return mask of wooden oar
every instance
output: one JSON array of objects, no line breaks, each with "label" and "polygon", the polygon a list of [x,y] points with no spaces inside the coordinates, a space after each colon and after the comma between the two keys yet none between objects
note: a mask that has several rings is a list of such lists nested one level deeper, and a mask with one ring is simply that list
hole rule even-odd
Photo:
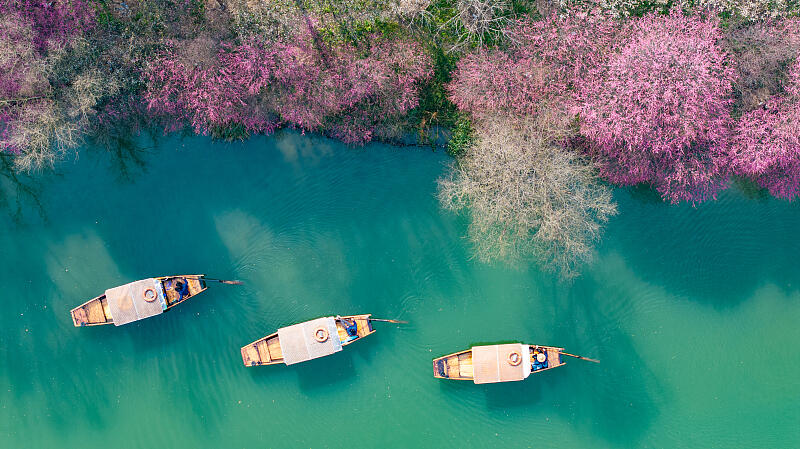
[{"label": "wooden oar", "polygon": [[235,285],[242,285],[243,283],[242,281],[238,280],[228,280],[216,279],[202,278],[205,280],[210,281],[214,281],[219,282],[224,284]]},{"label": "wooden oar", "polygon": [[572,357],[587,361],[597,363],[601,363],[597,360],[593,359],[576,355],[564,352],[560,352],[560,354],[561,354]]},{"label": "wooden oar", "polygon": [[399,320],[387,319],[368,318],[369,321],[375,321],[392,323],[397,324],[408,324],[408,321]]},{"label": "wooden oar", "polygon": [[200,277],[193,277],[191,278],[197,279],[201,279],[207,281],[213,281],[231,285],[242,285],[243,283],[242,281],[236,280],[227,280],[210,278]]}]

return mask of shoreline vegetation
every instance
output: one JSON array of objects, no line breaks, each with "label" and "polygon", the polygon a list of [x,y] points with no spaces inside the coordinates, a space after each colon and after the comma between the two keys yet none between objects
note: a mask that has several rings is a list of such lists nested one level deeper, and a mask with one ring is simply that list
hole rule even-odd
[{"label": "shoreline vegetation", "polygon": [[[789,201],[800,196],[800,3],[781,0],[610,0],[590,1],[465,0],[0,0],[0,151],[3,179],[20,185],[18,195],[36,196],[30,181],[87,142],[120,154],[143,132],[188,132],[232,141],[287,128],[325,135],[356,146],[372,141],[398,143],[413,134],[420,145],[444,141],[454,164],[439,182],[441,206],[470,216],[468,234],[481,261],[534,260],[565,278],[574,277],[591,258],[607,221],[617,212],[610,187],[648,185],[667,203],[697,203],[715,199],[718,192],[735,182]],[[0,202],[11,203],[10,195],[0,193]]]}]

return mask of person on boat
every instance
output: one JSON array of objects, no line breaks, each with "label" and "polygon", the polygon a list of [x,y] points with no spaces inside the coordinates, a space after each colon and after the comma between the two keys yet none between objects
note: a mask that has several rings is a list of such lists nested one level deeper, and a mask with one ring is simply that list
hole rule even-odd
[{"label": "person on boat", "polygon": [[340,316],[337,316],[336,319],[343,324],[347,334],[350,337],[354,337],[358,335],[357,328],[357,324],[355,319],[345,319]]},{"label": "person on boat", "polygon": [[532,367],[533,371],[539,370],[547,367],[546,351],[540,350],[538,347],[533,349],[532,356]]},{"label": "person on boat", "polygon": [[174,287],[175,291],[179,294],[178,302],[182,301],[184,296],[188,294],[189,292],[188,286],[188,282],[184,278],[180,278],[174,282]]}]

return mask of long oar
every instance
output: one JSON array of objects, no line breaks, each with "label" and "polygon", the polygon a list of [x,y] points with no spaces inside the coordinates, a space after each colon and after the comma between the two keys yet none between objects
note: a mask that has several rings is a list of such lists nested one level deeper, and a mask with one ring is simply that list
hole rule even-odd
[{"label": "long oar", "polygon": [[397,324],[408,324],[408,321],[398,320],[388,319],[368,318],[369,321],[375,321],[392,323]]},{"label": "long oar", "polygon": [[572,357],[587,361],[597,363],[601,363],[597,360],[593,359],[576,355],[564,352],[560,352],[560,354],[561,354]]},{"label": "long oar", "polygon": [[200,277],[193,277],[191,278],[197,279],[201,279],[206,281],[210,281],[219,282],[224,284],[235,285],[242,285],[243,283],[242,281],[236,280],[227,280],[210,278]]},{"label": "long oar", "polygon": [[242,281],[238,280],[227,280],[217,279],[203,278],[204,280],[209,281],[214,281],[219,282],[224,284],[235,285],[242,285],[243,283]]}]

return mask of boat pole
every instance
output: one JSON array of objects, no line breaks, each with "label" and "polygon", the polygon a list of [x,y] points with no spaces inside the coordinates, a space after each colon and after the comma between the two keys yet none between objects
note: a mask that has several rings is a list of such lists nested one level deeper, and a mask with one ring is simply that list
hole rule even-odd
[{"label": "boat pole", "polygon": [[375,321],[392,323],[397,324],[408,324],[408,321],[399,320],[387,319],[368,318],[369,321]]},{"label": "boat pole", "polygon": [[190,276],[185,276],[195,279],[209,281],[219,282],[224,284],[235,285],[242,285],[243,283],[242,281],[238,280],[227,280],[211,278],[202,277]]},{"label": "boat pole", "polygon": [[563,352],[558,352],[561,354],[572,357],[591,362],[596,363],[601,363],[597,360],[572,354],[568,353],[561,351]]}]

